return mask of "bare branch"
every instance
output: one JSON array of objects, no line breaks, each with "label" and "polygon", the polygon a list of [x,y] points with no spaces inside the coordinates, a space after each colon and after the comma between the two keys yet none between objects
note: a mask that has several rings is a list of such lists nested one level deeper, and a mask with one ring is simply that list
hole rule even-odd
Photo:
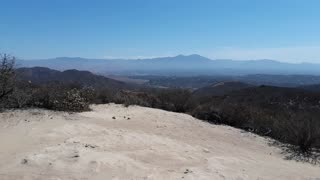
[{"label": "bare branch", "polygon": [[15,64],[15,57],[7,54],[0,54],[0,99],[2,99],[6,96],[13,92],[14,88],[15,80],[15,68],[14,70]]}]

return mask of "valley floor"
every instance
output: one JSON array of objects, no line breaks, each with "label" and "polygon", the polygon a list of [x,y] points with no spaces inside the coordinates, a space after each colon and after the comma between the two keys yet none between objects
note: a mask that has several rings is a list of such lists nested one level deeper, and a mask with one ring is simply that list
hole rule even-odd
[{"label": "valley floor", "polygon": [[291,179],[320,179],[320,167],[305,163],[284,160],[280,149],[268,145],[268,139],[230,127],[213,125],[198,120],[188,115],[135,106],[127,108],[120,105],[109,104],[107,105],[92,105],[92,112],[74,113],[56,112],[36,109],[8,111],[0,114],[0,180],[6,180],[21,179],[26,180],[37,179],[62,180],[77,179],[81,180],[130,179],[238,179]]}]

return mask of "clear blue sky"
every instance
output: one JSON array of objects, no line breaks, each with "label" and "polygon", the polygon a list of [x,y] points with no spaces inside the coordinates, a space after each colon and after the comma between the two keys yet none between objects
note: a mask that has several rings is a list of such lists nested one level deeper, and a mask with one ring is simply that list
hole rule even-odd
[{"label": "clear blue sky", "polygon": [[258,59],[266,58],[294,62],[313,62],[320,63],[320,0],[315,0],[1,0],[0,21],[0,51],[11,53],[20,58],[45,58],[61,56],[71,56],[97,58],[122,57],[127,58],[164,56],[171,56],[179,54],[200,54],[211,58]]}]

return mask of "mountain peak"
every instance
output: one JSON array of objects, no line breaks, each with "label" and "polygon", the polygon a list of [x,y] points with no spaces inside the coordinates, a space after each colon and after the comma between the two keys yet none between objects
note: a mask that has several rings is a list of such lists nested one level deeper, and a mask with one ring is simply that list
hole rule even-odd
[{"label": "mountain peak", "polygon": [[181,54],[176,56],[177,57],[186,57],[199,58],[206,58],[200,55],[196,54],[185,55]]},{"label": "mountain peak", "polygon": [[192,54],[190,55],[179,55],[175,57],[172,58],[185,61],[196,61],[194,62],[202,61],[206,61],[211,60],[207,58],[199,55],[197,54]]}]

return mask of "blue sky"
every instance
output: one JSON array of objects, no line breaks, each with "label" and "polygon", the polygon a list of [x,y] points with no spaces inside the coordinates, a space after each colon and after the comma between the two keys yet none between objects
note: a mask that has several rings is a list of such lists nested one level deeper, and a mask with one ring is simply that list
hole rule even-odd
[{"label": "blue sky", "polygon": [[215,59],[219,58],[234,59],[275,59],[290,62],[309,62],[320,63],[320,1],[316,0],[0,0],[1,4],[0,19],[0,52],[5,52],[13,54],[20,58],[30,59],[63,56],[98,58],[136,58],[166,56],[173,56],[179,54],[198,54]]}]

